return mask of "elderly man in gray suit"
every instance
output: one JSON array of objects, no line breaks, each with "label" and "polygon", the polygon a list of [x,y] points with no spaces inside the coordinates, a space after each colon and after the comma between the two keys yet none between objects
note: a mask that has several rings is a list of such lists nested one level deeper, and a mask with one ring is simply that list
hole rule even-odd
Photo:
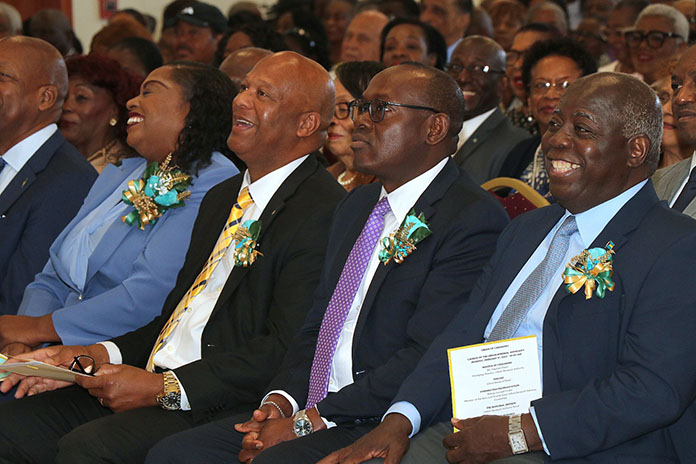
[{"label": "elderly man in gray suit", "polygon": [[[690,144],[696,145],[696,46],[692,46],[685,51],[679,60],[672,76],[673,96],[673,110],[677,119],[680,139]],[[659,170],[653,176],[653,182],[657,193],[660,199],[667,200],[672,208],[690,216],[696,218],[696,152],[692,156],[678,163]]]},{"label": "elderly man in gray suit", "polygon": [[454,160],[464,170],[479,184],[498,176],[503,163],[509,152],[521,141],[529,137],[529,133],[514,126],[499,108],[502,94],[509,84],[505,75],[506,57],[504,50],[494,41],[486,37],[474,35],[464,38],[454,51],[446,70],[458,83],[465,97],[465,121],[459,135],[459,140]]}]

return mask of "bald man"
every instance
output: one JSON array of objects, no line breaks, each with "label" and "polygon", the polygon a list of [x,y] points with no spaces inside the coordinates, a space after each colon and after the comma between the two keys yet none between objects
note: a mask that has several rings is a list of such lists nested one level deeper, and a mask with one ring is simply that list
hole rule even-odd
[{"label": "bald man", "polygon": [[[78,379],[79,385],[7,403],[2,413],[19,421],[0,425],[0,456],[11,461],[68,462],[142,462],[149,447],[168,435],[223,416],[252,409],[279,366],[290,341],[309,309],[326,247],[328,228],[333,209],[345,193],[311,153],[321,146],[333,112],[335,91],[330,76],[320,65],[290,51],[263,58],[243,81],[243,88],[234,101],[234,125],[227,144],[249,166],[245,172],[213,188],[204,198],[192,234],[190,247],[176,285],[165,302],[161,316],[143,328],[98,345],[50,348],[29,355],[39,357],[52,356],[52,362],[69,366],[76,355],[88,355],[94,358],[97,375]],[[27,377],[18,389],[18,395],[59,386]]]},{"label": "bald man", "polygon": [[454,159],[461,169],[465,171],[479,184],[499,176],[500,170],[509,152],[520,142],[530,137],[525,130],[515,127],[499,108],[502,97],[508,85],[508,79],[506,75],[506,55],[502,47],[490,38],[481,36],[468,36],[457,46],[447,67],[448,72],[458,83],[463,93],[464,99],[465,120],[459,133],[458,146]]},{"label": "bald man", "polygon": [[389,20],[385,14],[376,10],[367,10],[356,15],[351,21],[345,33],[342,44],[341,57],[341,62],[358,61],[380,61],[380,39],[382,30]]},{"label": "bald man", "polygon": [[[463,96],[456,83],[443,72],[420,64],[396,65],[376,75],[352,111],[356,128],[353,139],[356,169],[377,177],[380,183],[356,191],[336,210],[326,258],[314,304],[280,371],[270,385],[259,409],[251,413],[225,419],[167,438],[150,451],[147,464],[200,461],[210,463],[254,460],[257,464],[314,462],[371,430],[387,408],[389,399],[414,367],[432,339],[446,327],[462,301],[466,300],[481,270],[494,250],[497,234],[507,222],[507,216],[494,199],[459,171],[449,156],[462,121]],[[432,234],[416,244],[417,248],[399,263],[383,261],[383,241],[393,235],[410,211],[424,214]],[[344,311],[335,350],[331,350],[333,339],[322,336],[332,327],[342,301]],[[369,246],[362,237],[373,225],[375,211],[385,215]],[[359,288],[349,293],[345,277],[360,268]],[[369,257],[366,263],[356,264],[354,253],[361,251]]]},{"label": "bald man", "polygon": [[38,39],[15,36],[0,40],[0,97],[1,101],[0,120],[0,314],[16,314],[25,288],[46,263],[50,245],[79,209],[97,174],[75,148],[66,141],[56,126],[67,91],[67,71],[60,53],[48,43]]},{"label": "bald man", "polygon": [[238,86],[247,74],[261,59],[273,54],[273,52],[265,49],[253,47],[247,47],[236,50],[226,57],[218,68],[224,73]]},{"label": "bald man", "polygon": [[[412,374],[402,385],[380,427],[320,464],[355,463],[381,456],[391,463],[527,463],[696,462],[693,444],[696,383],[696,311],[696,288],[675,277],[688,274],[696,260],[696,221],[674,211],[658,199],[650,179],[658,164],[662,129],[662,109],[655,93],[643,82],[627,74],[598,73],[574,81],[561,99],[541,143],[552,193],[559,203],[519,216],[501,235],[496,252],[462,312],[432,344]],[[453,418],[447,348],[533,335],[541,369],[542,395],[516,414]],[[592,262],[602,256],[609,280],[597,281]],[[572,268],[588,280],[572,286]],[[473,307],[479,310],[473,322],[465,312]],[[605,293],[597,290],[606,283]]]}]

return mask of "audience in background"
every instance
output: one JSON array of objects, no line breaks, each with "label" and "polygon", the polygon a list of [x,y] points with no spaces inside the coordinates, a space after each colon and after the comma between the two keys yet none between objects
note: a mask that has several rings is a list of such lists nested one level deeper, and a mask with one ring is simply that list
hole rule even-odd
[{"label": "audience in background", "polygon": [[607,24],[611,13],[617,4],[618,0],[585,0],[582,4],[582,12],[583,18],[595,18],[602,24]]},{"label": "audience in background", "polygon": [[181,8],[175,17],[171,19],[170,25],[173,25],[175,37],[174,44],[174,59],[179,60],[193,61],[211,65],[216,64],[215,60],[218,43],[226,31],[226,18],[217,7],[206,3],[194,1],[188,3],[186,7]]},{"label": "audience in background", "polygon": [[680,132],[677,124],[677,120],[674,114],[672,101],[673,93],[672,89],[671,76],[667,76],[658,80],[651,86],[656,92],[662,106],[663,112],[663,134],[661,142],[661,146],[660,161],[658,167],[663,168],[678,163],[686,158],[690,158],[694,151],[696,145],[684,142],[684,137],[680,136]]},{"label": "audience in background", "polygon": [[626,44],[625,33],[633,28],[633,26],[641,10],[650,4],[647,0],[621,0],[610,13],[608,19],[605,31],[608,47],[608,54],[614,61],[599,68],[599,72],[617,72],[634,73],[633,63],[630,54],[630,50]]},{"label": "audience in background", "polygon": [[10,36],[22,34],[22,22],[21,17],[16,8],[4,2],[0,2],[0,38]]},{"label": "audience in background", "polygon": [[669,64],[686,48],[689,31],[689,25],[684,15],[672,7],[661,4],[655,4],[647,7],[641,11],[632,30],[625,33],[625,39],[630,52],[634,70],[642,75],[644,82],[651,84],[661,78],[669,75]]},{"label": "audience in background", "polygon": [[353,16],[353,10],[356,2],[352,0],[331,0],[324,11],[323,22],[326,31],[328,42],[330,59],[332,63],[339,63],[341,56],[341,52],[343,39],[348,26]]},{"label": "audience in background", "polygon": [[246,47],[237,50],[229,54],[220,65],[219,69],[229,77],[235,85],[238,91],[244,78],[253,67],[263,58],[272,54],[270,50],[254,47]]},{"label": "audience in background", "polygon": [[56,9],[45,9],[38,12],[31,17],[29,24],[29,35],[46,41],[54,46],[64,57],[78,53],[74,46],[75,36],[69,20],[65,14],[61,11]]},{"label": "audience in background", "polygon": [[349,191],[359,186],[371,183],[377,179],[374,175],[364,174],[356,170],[354,166],[354,155],[352,147],[352,136],[355,128],[353,120],[350,116],[351,110],[350,103],[360,99],[373,76],[386,68],[383,64],[371,61],[363,62],[349,62],[339,65],[335,71],[334,85],[336,90],[335,109],[327,133],[327,137],[323,150],[332,154],[338,161],[326,168],[337,180],[342,187]]},{"label": "audience in background", "polygon": [[108,164],[115,164],[124,158],[136,155],[126,143],[128,114],[127,102],[138,94],[142,79],[126,71],[115,61],[99,55],[73,56],[66,61],[69,80],[68,94],[65,100],[59,126],[64,136],[92,165],[100,174]]},{"label": "audience in background", "polygon": [[607,64],[610,58],[606,55],[607,45],[607,40],[603,31],[604,27],[600,20],[594,17],[584,17],[575,30],[569,33],[569,37],[573,39],[590,53],[594,59],[598,67]]},{"label": "audience in background", "polygon": [[516,0],[495,0],[488,9],[488,13],[494,25],[494,40],[506,51],[510,49],[514,36],[524,24],[525,7],[521,3]]},{"label": "audience in background", "polygon": [[247,47],[252,47],[263,48],[274,52],[286,50],[287,48],[282,35],[275,31],[270,24],[261,22],[256,22],[238,26],[238,28],[232,30],[229,34],[224,36],[221,40],[218,47],[218,59],[221,61],[234,51]]},{"label": "audience in background", "polygon": [[686,18],[689,23],[689,32],[688,43],[693,44],[696,39],[696,2],[689,0],[679,0],[670,5],[672,6],[683,14]]},{"label": "audience in background", "polygon": [[325,30],[323,25],[319,18],[310,11],[303,8],[291,8],[280,15],[276,21],[276,30],[282,34],[287,49],[298,53],[319,63],[327,69],[331,66],[329,55],[328,42]]},{"label": "audience in background", "polygon": [[503,176],[519,178],[531,186],[542,195],[550,199],[549,180],[540,144],[541,138],[548,128],[557,105],[568,86],[581,77],[596,72],[597,68],[594,60],[587,50],[568,37],[537,42],[528,50],[523,63],[522,78],[528,93],[528,105],[538,127],[540,136],[520,142],[509,154],[501,170]]},{"label": "audience in background", "polygon": [[480,35],[492,38],[494,37],[494,29],[492,21],[488,13],[482,7],[475,7],[472,12],[469,26],[467,29],[466,35]]},{"label": "audience in background", "polygon": [[472,0],[421,0],[421,9],[420,20],[431,25],[441,33],[445,40],[447,47],[447,62],[451,58],[452,52],[465,35],[471,20],[471,15],[473,8]]},{"label": "audience in background", "polygon": [[559,31],[561,35],[566,35],[568,32],[568,24],[566,14],[562,8],[552,1],[544,1],[530,8],[527,14],[526,21],[527,24],[534,23],[540,23],[549,25]]},{"label": "audience in background", "polygon": [[513,125],[499,108],[502,95],[508,85],[505,69],[505,53],[501,46],[492,39],[480,36],[467,36],[456,48],[447,67],[448,72],[457,82],[463,94],[464,108],[464,122],[458,138],[457,151],[453,156],[456,163],[478,184],[497,177],[508,153],[520,142],[530,136],[528,132]]},{"label": "audience in background", "polygon": [[93,36],[90,46],[90,53],[94,53],[102,55],[106,55],[111,47],[118,42],[124,39],[132,37],[136,37],[151,41],[152,38],[145,26],[132,19],[121,19],[110,22]]},{"label": "audience in background", "polygon": [[387,15],[375,10],[367,10],[356,15],[351,21],[346,30],[342,45],[341,56],[341,62],[354,61],[379,61],[380,55],[380,41],[381,33],[384,27],[389,22]]},{"label": "audience in background", "polygon": [[415,19],[398,18],[389,22],[382,30],[380,48],[381,62],[387,66],[393,66],[408,61],[418,62],[442,70],[447,62],[447,48],[444,38],[435,28],[428,24]]},{"label": "audience in background", "polygon": [[122,68],[144,78],[146,76],[155,69],[163,65],[163,61],[162,56],[158,48],[152,41],[138,37],[127,37],[111,45],[107,52],[107,56],[112,59],[118,61]]}]

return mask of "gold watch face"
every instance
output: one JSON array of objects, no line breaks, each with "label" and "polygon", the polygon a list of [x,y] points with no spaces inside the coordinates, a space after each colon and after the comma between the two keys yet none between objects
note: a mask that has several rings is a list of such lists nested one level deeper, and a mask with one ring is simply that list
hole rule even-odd
[{"label": "gold watch face", "polygon": [[509,433],[509,440],[512,450],[514,454],[518,454],[527,452],[528,450],[526,442],[524,435],[522,431],[515,432]]}]

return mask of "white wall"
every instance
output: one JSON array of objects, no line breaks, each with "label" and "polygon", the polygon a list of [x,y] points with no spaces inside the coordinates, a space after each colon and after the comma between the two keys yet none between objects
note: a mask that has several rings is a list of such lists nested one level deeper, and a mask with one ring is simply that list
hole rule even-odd
[{"label": "white wall", "polygon": [[[84,48],[85,52],[89,52],[89,46],[95,33],[99,31],[107,22],[99,17],[99,0],[72,0],[73,25],[74,29]],[[132,8],[144,13],[150,14],[156,18],[158,23],[157,37],[161,28],[162,12],[164,8],[172,0],[118,0],[118,9]],[[226,15],[229,8],[239,0],[207,0],[207,3],[213,4],[219,8]],[[251,0],[263,7],[267,7],[275,2],[272,0]]]}]

